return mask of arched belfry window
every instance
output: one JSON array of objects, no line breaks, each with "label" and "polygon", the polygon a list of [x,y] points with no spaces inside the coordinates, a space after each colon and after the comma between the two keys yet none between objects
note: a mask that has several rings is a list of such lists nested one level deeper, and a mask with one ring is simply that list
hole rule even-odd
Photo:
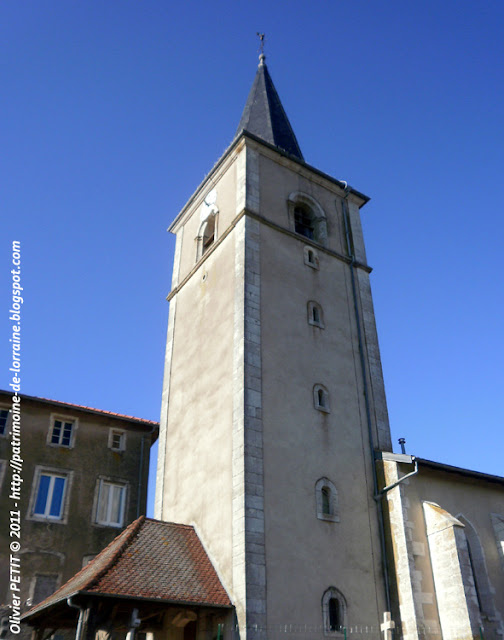
[{"label": "arched belfry window", "polygon": [[204,254],[208,248],[212,245],[215,239],[215,217],[213,214],[206,222],[203,233],[202,238],[203,250]]},{"label": "arched belfry window", "polygon": [[327,240],[327,222],[325,212],[316,200],[307,194],[300,192],[294,192],[289,195],[288,202],[289,218],[291,230],[300,235],[321,245],[325,245]]},{"label": "arched belfry window", "polygon": [[334,587],[330,587],[325,592],[322,599],[322,610],[324,635],[336,635],[343,634],[346,623],[346,601],[340,591]]},{"label": "arched belfry window", "polygon": [[196,260],[198,261],[208,250],[214,243],[217,236],[217,213],[211,213],[201,224],[197,238],[197,251]]},{"label": "arched belfry window", "polygon": [[310,209],[305,204],[299,205],[299,204],[294,207],[294,214],[295,232],[312,240],[314,239],[315,223],[314,217]]},{"label": "arched belfry window", "polygon": [[316,514],[318,519],[334,522],[340,522],[339,511],[338,493],[334,484],[327,478],[324,477],[318,480],[315,486]]},{"label": "arched belfry window", "polygon": [[313,391],[314,408],[318,410],[326,413],[330,413],[329,395],[327,389],[322,385],[318,384],[314,386]]}]

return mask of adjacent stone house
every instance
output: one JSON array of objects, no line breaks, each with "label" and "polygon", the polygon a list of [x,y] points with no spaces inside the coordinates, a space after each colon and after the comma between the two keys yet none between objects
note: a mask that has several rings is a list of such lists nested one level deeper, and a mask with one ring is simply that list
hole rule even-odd
[{"label": "adjacent stone house", "polygon": [[[0,508],[3,515],[13,510],[19,512],[22,546],[19,554],[22,574],[20,597],[23,612],[45,598],[65,582],[106,546],[126,526],[146,511],[150,448],[158,434],[158,423],[73,404],[22,395],[21,400],[21,434],[23,466],[19,506],[15,509],[10,494],[10,446],[11,394],[3,390],[0,394]],[[6,519],[0,531],[0,603],[6,603],[9,580],[9,533]],[[3,631],[7,627],[4,614]]]}]

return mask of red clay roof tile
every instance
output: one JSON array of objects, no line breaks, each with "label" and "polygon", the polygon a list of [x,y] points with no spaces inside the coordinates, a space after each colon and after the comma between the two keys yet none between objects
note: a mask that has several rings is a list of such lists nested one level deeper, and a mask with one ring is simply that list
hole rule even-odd
[{"label": "red clay roof tile", "polygon": [[83,593],[164,601],[230,607],[231,602],[193,527],[188,525],[163,522],[142,516],[124,530],[95,558],[56,592],[30,610],[22,619],[28,618],[77,593]]}]

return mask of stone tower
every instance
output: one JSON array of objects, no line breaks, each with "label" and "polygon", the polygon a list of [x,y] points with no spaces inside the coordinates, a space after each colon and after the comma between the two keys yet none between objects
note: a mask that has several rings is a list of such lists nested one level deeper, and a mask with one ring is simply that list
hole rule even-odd
[{"label": "stone tower", "polygon": [[373,455],[375,449],[391,451],[387,412],[365,251],[360,222],[360,209],[369,198],[306,163],[262,56],[234,141],[170,226],[176,243],[170,303],[157,478],[156,517],[166,520],[194,524],[235,606],[241,637],[265,637],[284,627],[311,630],[315,637],[338,636],[343,625],[360,624],[378,627],[386,607]]}]

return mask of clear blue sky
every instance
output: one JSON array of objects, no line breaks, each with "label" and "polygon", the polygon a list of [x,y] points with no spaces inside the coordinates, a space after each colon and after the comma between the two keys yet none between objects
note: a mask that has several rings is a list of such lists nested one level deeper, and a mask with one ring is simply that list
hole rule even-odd
[{"label": "clear blue sky", "polygon": [[307,162],[372,196],[362,213],[365,232],[393,437],[406,436],[408,452],[430,459],[502,475],[503,301],[502,277],[504,128],[503,119],[504,2],[500,1],[377,1],[343,0],[224,2],[5,0],[0,4],[1,99],[0,199],[3,223],[0,280],[4,310],[1,314],[1,388],[9,385],[9,336],[10,247],[12,240],[21,240],[24,293],[22,392],[158,420],[174,239],[165,229],[233,138],[257,65],[257,30],[266,32],[267,63]]}]

